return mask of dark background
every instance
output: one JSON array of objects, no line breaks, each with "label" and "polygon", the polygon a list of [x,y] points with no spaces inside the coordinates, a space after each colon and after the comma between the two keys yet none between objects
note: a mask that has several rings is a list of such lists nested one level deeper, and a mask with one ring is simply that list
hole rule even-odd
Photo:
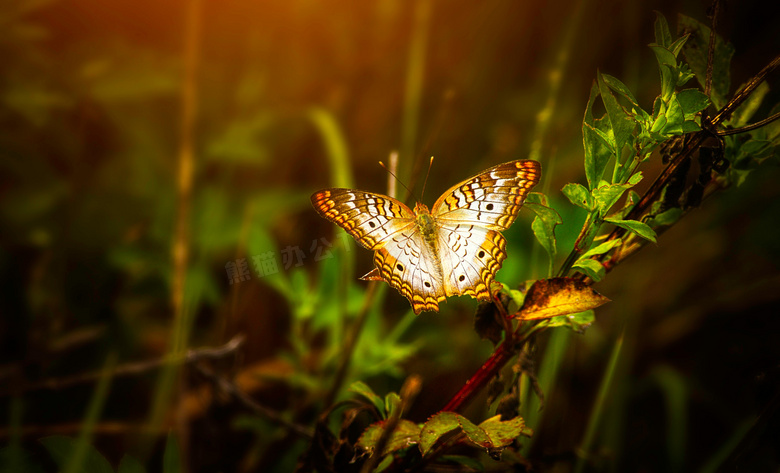
[{"label": "dark background", "polygon": [[[54,434],[76,436],[82,431],[95,382],[59,389],[24,389],[37,382],[99,370],[112,353],[119,365],[163,357],[180,349],[222,345],[238,332],[246,335],[246,346],[216,368],[262,402],[309,425],[324,406],[317,403],[332,381],[340,349],[367,287],[356,278],[371,268],[371,253],[340,239],[335,226],[319,218],[308,203],[311,192],[340,183],[385,193],[387,174],[375,162],[400,151],[399,179],[419,190],[429,155],[435,157],[424,200],[430,205],[445,188],[491,165],[529,156],[542,162],[545,175],[539,187],[565,220],[557,230],[560,259],[566,256],[584,218],[558,191],[566,182],[583,182],[581,120],[596,70],[621,78],[648,110],[660,87],[651,44],[656,9],[666,16],[674,33],[678,12],[707,23],[707,2],[374,1],[198,2],[130,2],[8,0],[0,8],[0,328],[3,427],[0,445],[14,439],[49,468],[37,439]],[[780,384],[780,261],[778,168],[770,161],[740,186],[717,194],[595,287],[614,302],[597,310],[596,322],[584,335],[558,334],[555,343],[562,360],[532,445],[524,452],[543,470],[566,471],[582,438],[610,351],[622,332],[623,350],[600,422],[592,466],[595,471],[692,471],[726,456],[776,395]],[[288,471],[306,444],[213,393],[191,369],[178,376],[155,370],[113,380],[91,440],[115,467],[125,452],[143,459],[155,472],[166,431],[178,431],[185,460],[191,471]],[[358,344],[347,381],[364,380],[383,396],[412,372],[423,376],[423,389],[409,416],[420,422],[438,410],[492,351],[472,330],[473,299],[450,299],[439,314],[410,315],[405,299],[388,289],[370,318]],[[763,1],[725,3],[718,31],[733,43],[732,92],[780,52],[779,17],[768,12]],[[526,211],[507,235],[509,257],[497,279],[510,285],[545,276],[546,260],[530,232],[531,213]],[[746,471],[766,471],[780,463],[777,414],[766,413],[736,462]],[[173,265],[172,248],[183,207],[189,254],[186,269]],[[181,197],[181,150],[193,149],[192,193]],[[230,284],[224,265],[249,257],[250,279]],[[277,273],[258,277],[250,258],[271,253]],[[657,156],[643,168],[647,184],[662,168]],[[466,413],[475,421],[486,417],[482,397]],[[756,117],[762,118],[779,97],[773,91]],[[176,309],[176,282],[184,278],[181,309]],[[548,335],[543,336],[536,361],[543,364]],[[284,258],[300,250],[300,267]],[[170,396],[162,385],[174,379]],[[191,135],[181,132],[190,117]],[[187,60],[187,44],[197,53]]]}]

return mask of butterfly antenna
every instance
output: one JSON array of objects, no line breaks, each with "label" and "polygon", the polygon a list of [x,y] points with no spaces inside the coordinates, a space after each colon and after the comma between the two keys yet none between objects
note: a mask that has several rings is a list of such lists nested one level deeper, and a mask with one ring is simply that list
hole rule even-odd
[{"label": "butterfly antenna", "polygon": [[420,200],[422,203],[422,198],[424,194],[425,189],[432,165],[434,158],[435,157],[431,156],[427,173],[423,184],[422,191],[420,196]]},{"label": "butterfly antenna", "polygon": [[[394,172],[390,169],[381,161],[379,161],[380,166],[381,166],[399,183],[405,188],[410,196],[412,193],[410,190],[397,176]],[[397,153],[391,153],[390,160],[391,166],[396,167],[392,165],[397,162]],[[391,197],[397,197],[393,195],[395,192],[391,192]],[[391,191],[394,189],[389,186]]]}]

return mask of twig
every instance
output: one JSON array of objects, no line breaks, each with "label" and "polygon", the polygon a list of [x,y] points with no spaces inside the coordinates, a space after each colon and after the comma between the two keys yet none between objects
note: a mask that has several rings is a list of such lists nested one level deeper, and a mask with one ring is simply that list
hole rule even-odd
[{"label": "twig", "polygon": [[[223,358],[235,352],[243,345],[245,338],[242,334],[238,334],[224,345],[214,348],[189,349],[185,354],[168,356],[158,359],[119,365],[109,373],[112,377],[129,376],[141,374],[165,366],[184,363],[188,364],[207,359],[218,359]],[[102,370],[66,377],[45,379],[39,382],[0,391],[0,397],[20,394],[26,392],[38,390],[59,390],[82,384],[96,381],[107,373]]]},{"label": "twig", "polygon": [[743,133],[757,129],[762,127],[780,118],[780,112],[775,114],[758,122],[738,128],[718,131],[717,134],[719,136],[725,136]]},{"label": "twig", "polygon": [[302,437],[309,439],[313,439],[314,433],[311,429],[285,419],[281,414],[271,409],[256,402],[250,397],[238,388],[235,384],[212,371],[201,363],[197,363],[194,367],[200,373],[222,391],[232,397],[245,407],[257,414],[277,424],[286,428]]},{"label": "twig", "polygon": [[390,416],[383,427],[383,432],[376,444],[373,453],[363,465],[360,471],[362,473],[372,473],[381,459],[385,448],[389,441],[402,416],[403,412],[408,410],[419,392],[421,387],[421,380],[419,376],[415,375],[411,375],[406,380],[400,391],[400,397],[402,401],[401,407]]}]

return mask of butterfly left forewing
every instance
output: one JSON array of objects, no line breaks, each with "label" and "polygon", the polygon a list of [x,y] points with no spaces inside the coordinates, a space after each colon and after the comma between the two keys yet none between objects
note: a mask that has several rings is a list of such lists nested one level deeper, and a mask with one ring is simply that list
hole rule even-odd
[{"label": "butterfly left forewing", "polygon": [[337,188],[319,190],[310,197],[314,207],[321,216],[337,224],[351,235],[364,247],[374,250],[379,248],[395,234],[414,226],[414,213],[405,205],[399,201],[388,196],[358,190]]},{"label": "butterfly left forewing", "polygon": [[538,162],[531,160],[519,160],[498,165],[485,171],[450,188],[438,199],[432,208],[432,215],[443,224],[472,224],[499,231],[509,228],[516,218],[527,195],[538,182],[541,176],[541,167]]}]

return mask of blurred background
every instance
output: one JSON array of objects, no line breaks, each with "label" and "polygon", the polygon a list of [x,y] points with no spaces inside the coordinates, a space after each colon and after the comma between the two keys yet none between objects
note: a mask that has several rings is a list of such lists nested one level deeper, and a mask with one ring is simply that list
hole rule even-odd
[{"label": "blurred background", "polygon": [[[660,89],[652,51],[654,10],[662,12],[675,32],[678,13],[709,24],[706,1],[397,1],[184,1],[4,0],[0,9],[0,403],[0,444],[22,449],[44,472],[54,468],[38,440],[55,434],[86,439],[115,467],[126,453],[158,472],[167,432],[176,432],[187,471],[291,471],[308,442],[216,392],[197,370],[164,361],[150,368],[136,363],[180,358],[189,349],[221,346],[240,334],[245,345],[211,362],[210,367],[282,417],[310,428],[329,403],[350,397],[345,387],[362,379],[381,395],[398,388],[409,373],[421,374],[424,386],[409,416],[418,423],[439,410],[493,350],[473,332],[474,299],[452,298],[440,310],[415,317],[404,297],[380,285],[347,366],[342,352],[369,286],[356,278],[372,269],[371,255],[314,212],[308,197],[321,188],[341,185],[385,193],[389,176],[376,162],[399,152],[398,177],[418,194],[430,156],[436,156],[423,200],[428,205],[453,184],[497,163],[529,157],[543,163],[543,181],[535,190],[546,194],[565,222],[557,230],[560,259],[565,258],[584,218],[558,191],[566,182],[583,182],[581,121],[596,70],[621,78],[648,111]],[[537,367],[554,371],[542,414],[531,404],[522,412],[537,433],[522,451],[541,470],[567,471],[582,438],[610,352],[622,335],[623,346],[597,434],[591,467],[596,471],[712,471],[742,441],[747,453],[739,459],[747,471],[778,471],[780,432],[777,409],[780,380],[780,263],[778,167],[769,161],[743,184],[716,195],[595,287],[614,302],[597,310],[596,322],[583,336],[561,329],[540,339]],[[779,17],[758,0],[724,4],[718,31],[735,45],[731,82],[733,91],[780,52]],[[507,235],[509,256],[497,279],[510,285],[546,276],[547,263],[530,230],[531,212],[525,210]],[[140,369],[112,379],[76,376],[130,365]],[[465,414],[476,420],[485,418],[484,395]],[[643,170],[648,182],[663,168],[657,158]],[[779,96],[772,91],[757,116],[763,118]],[[543,356],[549,346],[559,355],[553,362]]]}]

